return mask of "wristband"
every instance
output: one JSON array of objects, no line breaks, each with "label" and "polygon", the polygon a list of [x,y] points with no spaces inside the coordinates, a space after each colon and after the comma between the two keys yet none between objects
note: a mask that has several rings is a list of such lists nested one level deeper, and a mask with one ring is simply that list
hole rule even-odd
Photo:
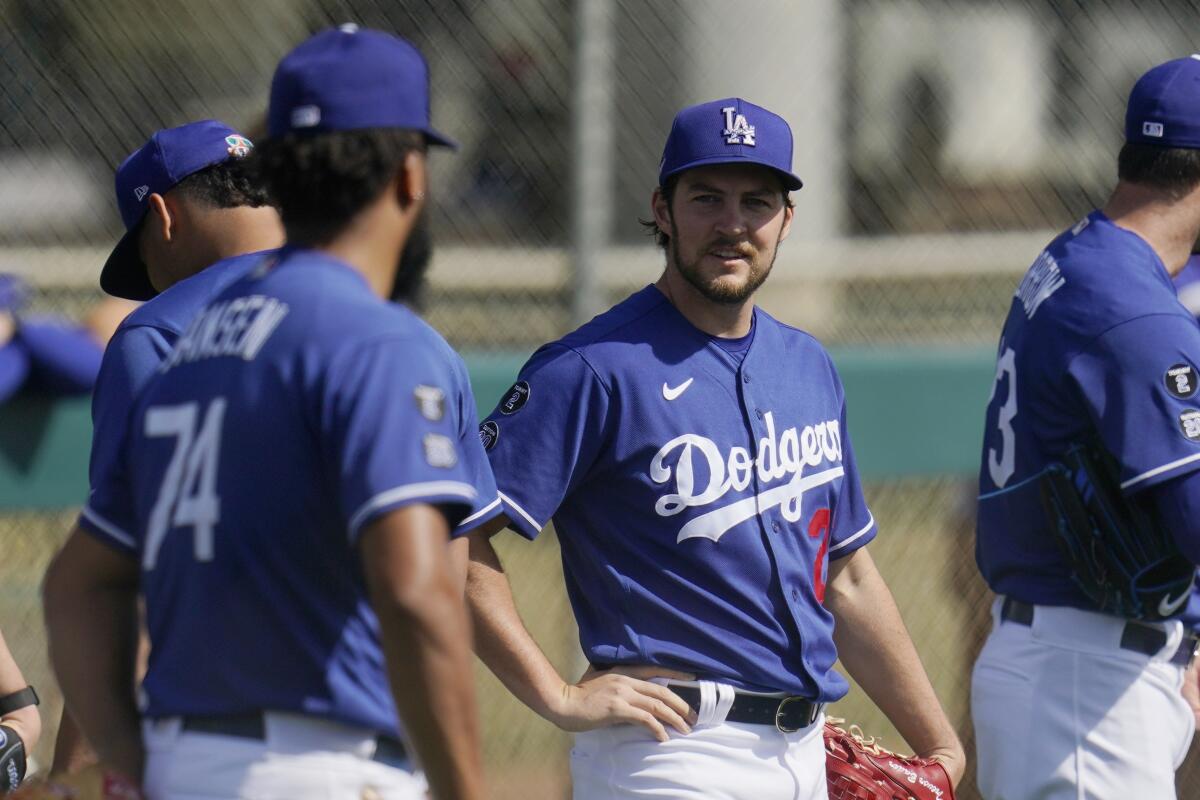
[{"label": "wristband", "polygon": [[4,715],[29,706],[35,706],[40,704],[40,699],[32,686],[29,686],[16,692],[0,697],[0,716]]}]

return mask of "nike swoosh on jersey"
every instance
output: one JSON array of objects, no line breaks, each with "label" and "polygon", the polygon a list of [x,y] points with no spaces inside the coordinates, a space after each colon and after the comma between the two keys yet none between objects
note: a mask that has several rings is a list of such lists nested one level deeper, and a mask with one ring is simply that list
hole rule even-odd
[{"label": "nike swoosh on jersey", "polygon": [[1161,599],[1158,608],[1159,615],[1163,617],[1168,617],[1175,613],[1187,600],[1191,593],[1190,589],[1184,591],[1178,598],[1172,599],[1169,595]]},{"label": "nike swoosh on jersey", "polygon": [[694,378],[688,378],[685,382],[674,388],[669,387],[665,381],[662,387],[662,393],[664,398],[669,401],[676,399],[692,384]]}]

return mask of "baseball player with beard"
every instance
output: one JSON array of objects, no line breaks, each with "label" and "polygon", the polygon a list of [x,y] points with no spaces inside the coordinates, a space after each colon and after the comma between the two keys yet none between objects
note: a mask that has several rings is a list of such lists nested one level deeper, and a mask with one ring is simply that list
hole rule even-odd
[{"label": "baseball player with beard", "polygon": [[[435,799],[475,800],[483,795],[470,660],[469,624],[461,593],[466,544],[450,545],[449,536],[463,521],[499,507],[462,362],[435,332],[406,309],[386,302],[406,243],[425,206],[428,146],[449,143],[429,125],[428,67],[414,46],[389,34],[347,26],[317,34],[283,58],[272,81],[268,141],[260,147],[261,166],[284,223],[288,245],[199,311],[135,404],[119,456],[99,479],[79,525],[47,574],[45,596],[52,660],[73,714],[104,763],[142,782],[150,800],[257,797],[296,800],[415,800],[427,796],[418,758]],[[133,609],[138,590],[144,594],[151,649],[140,710],[131,694]]]},{"label": "baseball player with beard", "polygon": [[[548,720],[577,733],[571,759],[575,798],[826,798],[823,707],[847,693],[847,681],[832,669],[838,657],[919,754],[940,759],[956,781],[964,768],[964,753],[940,707],[889,593],[864,546],[876,536],[876,525],[864,501],[850,443],[842,387],[828,355],[814,338],[769,316],[753,304],[792,222],[792,134],[783,118],[743,99],[729,98],[683,109],[668,136],[652,202],[654,230],[668,257],[661,279],[531,357],[512,389],[480,429],[499,487],[504,516],[472,532],[468,592],[481,657],[515,695]],[[505,524],[532,540],[552,519],[561,544],[566,585],[590,669],[577,684],[561,679],[522,624],[490,537]]]},{"label": "baseball player with beard", "polygon": [[[1200,329],[1176,296],[1170,277],[1183,269],[1200,236],[1200,54],[1159,65],[1140,78],[1130,94],[1116,187],[1103,210],[1093,211],[1055,239],[1036,259],[1015,293],[997,352],[996,380],[987,413],[981,462],[976,561],[996,594],[993,629],[974,669],[971,700],[979,760],[979,788],[987,800],[1175,798],[1174,773],[1187,753],[1200,707],[1193,656],[1200,613],[1190,565],[1200,563]],[[1074,528],[1047,503],[1049,482],[1083,445],[1102,451],[1112,467],[1110,514],[1094,515],[1088,553],[1105,521],[1131,513],[1155,519],[1151,530],[1167,532],[1181,564],[1182,587],[1170,588],[1165,572],[1149,571],[1128,581],[1133,603],[1120,592],[1098,594],[1063,537]],[[1114,554],[1114,575],[1140,548],[1127,548]],[[1089,505],[1106,492],[1091,480],[1082,497]]]}]

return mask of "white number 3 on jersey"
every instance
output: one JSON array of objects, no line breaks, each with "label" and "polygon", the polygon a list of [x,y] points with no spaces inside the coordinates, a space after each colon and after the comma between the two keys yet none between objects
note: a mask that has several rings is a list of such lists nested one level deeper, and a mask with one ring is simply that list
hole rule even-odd
[{"label": "white number 3 on jersey", "polygon": [[165,535],[171,527],[191,526],[193,530],[194,556],[199,561],[211,561],[213,557],[213,532],[220,515],[220,503],[215,491],[216,475],[220,446],[220,435],[226,403],[225,398],[216,398],[209,405],[198,434],[195,429],[200,408],[197,403],[147,408],[143,432],[148,438],[175,437],[175,446],[149,519],[142,564],[145,570],[153,570]]},{"label": "white number 3 on jersey", "polygon": [[989,402],[994,399],[1002,378],[1007,376],[1008,394],[1004,404],[999,408],[997,424],[1001,437],[999,453],[996,448],[989,448],[988,459],[988,468],[991,479],[997,488],[1002,488],[1015,472],[1015,435],[1011,422],[1017,414],[1017,393],[1014,349],[1007,348],[997,362],[996,379]]}]

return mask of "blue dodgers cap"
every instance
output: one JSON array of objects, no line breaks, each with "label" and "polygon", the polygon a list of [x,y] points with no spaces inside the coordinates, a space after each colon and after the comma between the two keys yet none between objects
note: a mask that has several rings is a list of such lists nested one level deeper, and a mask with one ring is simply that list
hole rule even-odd
[{"label": "blue dodgers cap", "polygon": [[140,225],[148,210],[148,197],[152,194],[164,194],[189,176],[212,165],[247,156],[253,147],[251,141],[220,121],[205,120],[158,131],[141,147],[125,159],[116,171],[115,181],[117,201],[126,232],[110,255],[101,272],[100,285],[107,294],[133,300],[147,300],[157,295],[139,253],[137,236]]},{"label": "blue dodgers cap", "polygon": [[323,132],[381,128],[398,128],[423,132],[430,144],[458,147],[454,141],[432,128],[430,121],[429,73],[425,60],[416,47],[398,36],[349,24],[318,33],[295,48],[280,61],[272,81],[268,114],[268,133],[273,138],[296,132]]},{"label": "blue dodgers cap", "polygon": [[1172,60],[1151,69],[1140,78],[1131,91],[1126,112],[1125,135],[1128,142],[1174,148],[1200,149],[1200,54]]},{"label": "blue dodgers cap", "polygon": [[782,117],[762,107],[739,98],[728,98],[685,108],[677,114],[665,146],[659,173],[659,185],[664,186],[670,177],[689,169],[701,166],[730,163],[759,164],[779,173],[787,190],[798,190],[803,183],[792,171],[793,138],[789,125]]}]

